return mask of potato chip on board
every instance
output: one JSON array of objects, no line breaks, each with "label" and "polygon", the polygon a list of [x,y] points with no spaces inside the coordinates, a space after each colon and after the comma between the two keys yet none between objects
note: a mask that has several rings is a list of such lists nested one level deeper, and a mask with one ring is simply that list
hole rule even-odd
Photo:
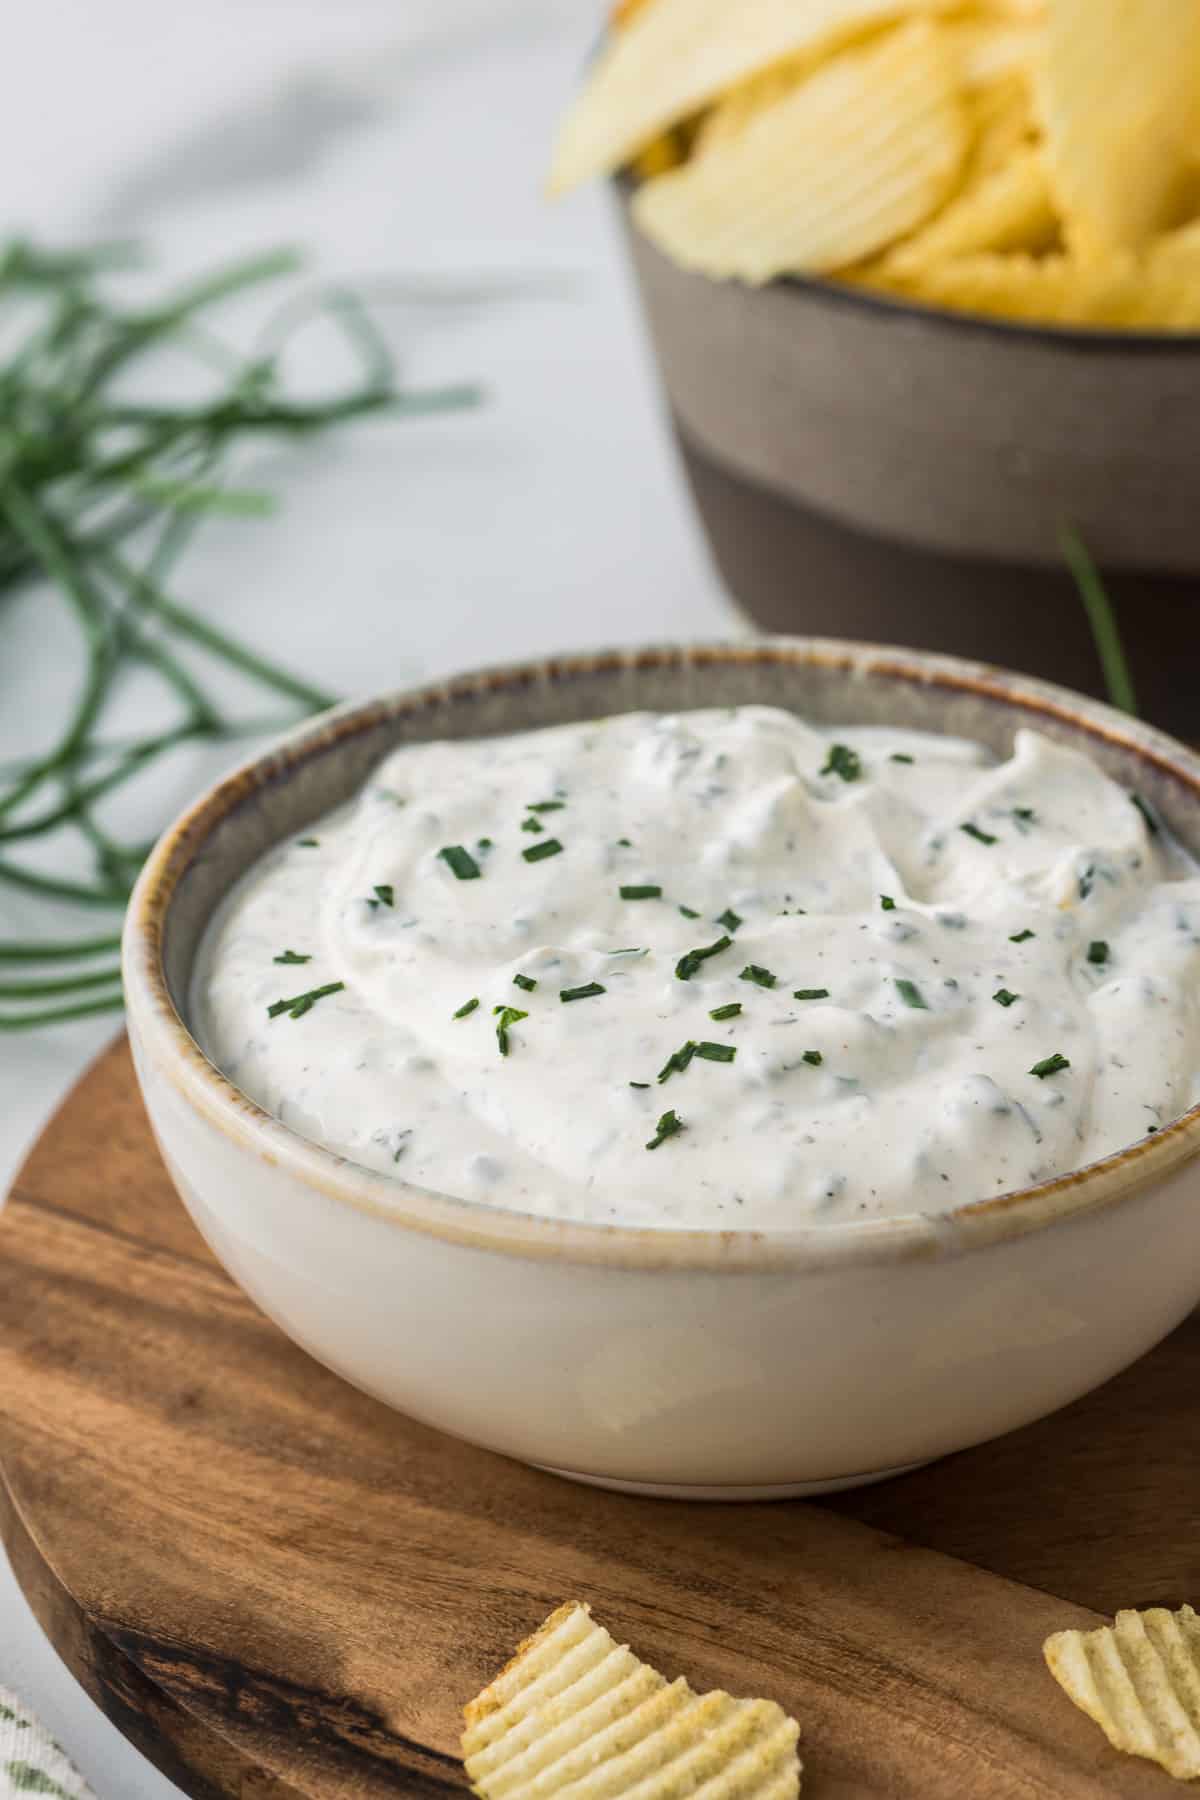
[{"label": "potato chip on board", "polygon": [[782,99],[750,116],[740,134],[712,145],[685,165],[637,190],[633,215],[641,229],[676,261],[714,276],[735,276],[756,284],[783,272],[827,272],[860,260],[917,226],[948,197],[958,180],[968,143],[968,127],[951,54],[937,27],[921,21],[898,28],[866,47],[845,51],[799,83]]},{"label": "potato chip on board", "polygon": [[1118,1612],[1113,1626],[1087,1632],[1064,1631],[1047,1638],[1043,1651],[1052,1674],[1073,1702],[1099,1724],[1111,1744],[1119,1750],[1152,1760],[1183,1781],[1200,1777],[1200,1617],[1186,1604],[1177,1614],[1160,1608]]},{"label": "potato chip on board", "polygon": [[1036,84],[1039,110],[1047,141],[1050,178],[1071,246],[1080,251],[1135,248],[1175,221],[1192,169],[1200,104],[1200,5],[1181,0],[1048,0],[1045,55],[1039,62]]},{"label": "potato chip on board", "polygon": [[785,58],[826,53],[864,31],[897,18],[948,10],[955,0],[736,0],[646,0],[602,51],[585,86],[563,123],[552,164],[550,187],[554,193],[620,167],[653,137],[756,73]]},{"label": "potato chip on board", "polygon": [[1039,148],[1026,148],[1000,167],[990,170],[956,196],[917,233],[894,248],[884,259],[883,273],[904,278],[917,275],[931,264],[983,252],[1048,249],[1058,229],[1041,152]]},{"label": "potato chip on board", "polygon": [[491,1685],[465,1709],[464,1762],[475,1792],[484,1800],[616,1800],[636,1794],[650,1800],[669,1800],[702,1791],[706,1800],[795,1800],[799,1792],[798,1728],[773,1701],[736,1699],[721,1691],[697,1696],[682,1677],[670,1683],[590,1619],[590,1608],[577,1603],[561,1606],[527,1642]]}]

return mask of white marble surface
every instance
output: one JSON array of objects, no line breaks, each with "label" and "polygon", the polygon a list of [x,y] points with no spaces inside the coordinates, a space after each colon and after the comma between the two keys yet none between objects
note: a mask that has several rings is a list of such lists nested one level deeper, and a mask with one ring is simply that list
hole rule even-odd
[{"label": "white marble surface", "polygon": [[[206,0],[204,7],[164,6],[149,0],[41,0],[8,22],[4,108],[0,108],[0,233],[18,225],[52,238],[141,235],[179,272],[283,240],[309,246],[322,273],[352,277],[437,276],[436,290],[510,285],[516,293],[478,305],[392,304],[386,318],[414,381],[479,377],[489,389],[484,409],[440,419],[366,425],[329,448],[270,458],[263,472],[285,499],[275,520],[214,528],[189,557],[182,594],[344,695],[528,653],[666,637],[727,635],[740,629],[699,540],[664,427],[606,197],[594,191],[550,209],[539,188],[555,113],[597,29],[599,0],[282,0]],[[0,1568],[0,1677],[38,1710],[104,1800],[159,1800],[177,1791],[131,1750],[82,1694],[39,1632],[6,1566]],[[0,676],[0,757],[32,748],[78,673],[52,597],[33,593],[6,608]],[[0,1043],[0,1192],[55,1100],[112,1032],[104,1021]],[[167,812],[222,766],[212,754],[172,768],[155,801]],[[34,918],[0,889],[0,934]]]}]

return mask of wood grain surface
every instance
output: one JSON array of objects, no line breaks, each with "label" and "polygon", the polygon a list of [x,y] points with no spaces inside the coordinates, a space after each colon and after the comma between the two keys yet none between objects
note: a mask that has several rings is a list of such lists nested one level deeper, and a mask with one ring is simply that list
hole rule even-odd
[{"label": "wood grain surface", "polygon": [[1117,1756],[1049,1680],[1040,1655],[1044,1635],[1122,1605],[1200,1596],[1200,1437],[1191,1414],[1200,1373],[1200,1323],[1194,1318],[1133,1371],[1049,1421],[901,1480],[817,1505],[691,1506],[588,1491],[438,1435],[360,1395],[293,1348],[223,1274],[190,1224],[156,1156],[123,1044],[115,1046],[70,1097],[25,1165],[0,1226],[0,1524],[27,1594],[66,1661],[116,1724],[197,1800],[435,1800],[466,1791],[457,1753],[461,1705],[562,1598],[587,1598],[608,1628],[670,1674],[776,1699],[801,1720],[807,1800],[889,1797],[1079,1800],[1176,1792],[1154,1767]]}]

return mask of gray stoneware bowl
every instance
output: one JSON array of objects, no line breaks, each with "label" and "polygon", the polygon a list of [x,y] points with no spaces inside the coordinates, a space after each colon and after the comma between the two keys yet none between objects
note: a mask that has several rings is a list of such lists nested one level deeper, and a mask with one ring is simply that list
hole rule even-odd
[{"label": "gray stoneware bowl", "polygon": [[1104,687],[1081,601],[1063,564],[1059,533],[1067,522],[1078,529],[1109,581],[1145,714],[1183,736],[1195,736],[1199,688],[1195,625],[1200,591],[1200,338],[1031,327],[920,307],[830,282],[789,279],[754,288],[685,271],[649,243],[629,218],[630,181],[615,183],[646,317],[700,515],[731,591],[759,626],[904,642],[1002,662],[1099,694]]},{"label": "gray stoneware bowl", "polygon": [[1146,795],[1184,840],[1200,846],[1200,759],[1151,729],[1058,689],[951,659],[830,642],[784,640],[596,655],[501,669],[344,708],[309,725],[205,794],[164,836],[146,864],[127,914],[124,961],[130,1035],[149,1116],[178,1191],[220,1260],[284,1331],[329,1367],[401,1411],[491,1449],[596,1483],[691,1497],[747,1498],[819,1491],[869,1480],[1032,1421],[1113,1375],[1179,1323],[1200,1297],[1200,1108],[1088,1169],[993,1199],[967,1189],[948,1195],[949,1211],[769,1231],[657,1230],[540,1218],[460,1200],[351,1165],[262,1112],[209,1062],[188,1032],[186,994],[200,935],[222,895],[269,848],[353,794],[380,759],[399,744],[437,737],[474,737],[646,708],[672,710],[747,702],[783,705],[824,723],[878,722],[974,736],[1004,753],[1022,723],[1086,750],[1117,779]]}]

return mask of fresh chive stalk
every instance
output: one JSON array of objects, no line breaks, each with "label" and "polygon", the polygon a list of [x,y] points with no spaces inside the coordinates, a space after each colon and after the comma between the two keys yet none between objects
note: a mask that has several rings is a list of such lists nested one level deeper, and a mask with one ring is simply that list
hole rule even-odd
[{"label": "fresh chive stalk", "polygon": [[1112,601],[1081,535],[1073,527],[1065,526],[1059,532],[1060,547],[1076,585],[1085,610],[1111,704],[1134,716],[1138,715],[1138,704]]},{"label": "fresh chive stalk", "polygon": [[[272,251],[215,271],[150,305],[123,305],[110,292],[109,277],[123,262],[110,246],[54,254],[18,238],[0,252],[0,584],[0,601],[27,584],[43,581],[77,628],[84,653],[81,685],[47,749],[0,773],[0,841],[13,845],[61,833],[81,838],[94,863],[91,879],[72,879],[6,854],[0,861],[0,882],[34,896],[117,911],[124,906],[148,845],[115,837],[97,811],[103,801],[181,745],[280,730],[296,717],[231,719],[182,652],[235,671],[303,713],[324,709],[337,697],[286,669],[180,602],[171,590],[173,566],[205,516],[249,517],[269,510],[270,496],[230,483],[230,469],[245,444],[266,438],[302,441],[353,419],[474,404],[478,394],[459,387],[408,395],[400,390],[387,345],[358,298],[343,288],[290,306],[254,357],[238,356],[213,336],[208,311],[249,289],[296,274],[296,253]],[[357,367],[343,389],[311,400],[290,393],[282,355],[291,326],[318,313],[341,331]],[[154,678],[179,714],[167,727],[116,743],[102,731],[114,689],[137,664]],[[140,365],[165,350],[199,360],[207,387],[196,399],[148,399]],[[0,962],[80,964],[118,948],[114,935],[73,941],[0,941]],[[95,975],[82,972],[54,984],[89,996],[79,1003],[0,1017],[0,1030],[22,1030],[119,1008],[121,995],[94,997]]]}]

